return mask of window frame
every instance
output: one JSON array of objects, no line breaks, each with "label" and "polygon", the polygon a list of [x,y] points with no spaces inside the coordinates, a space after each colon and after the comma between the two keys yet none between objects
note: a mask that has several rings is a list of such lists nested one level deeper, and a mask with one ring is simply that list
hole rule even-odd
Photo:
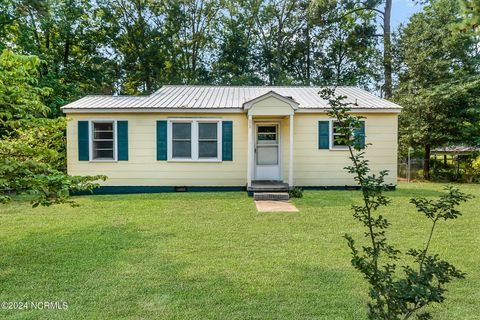
[{"label": "window frame", "polygon": [[[118,162],[118,150],[117,127],[117,120],[109,119],[93,119],[88,121],[89,123],[89,162]],[[113,158],[109,159],[96,159],[93,157],[94,153],[94,146],[93,142],[94,136],[94,123],[112,123],[113,133],[112,131],[113,137]]]},{"label": "window frame", "polygon": [[339,121],[332,119],[331,118],[329,128],[330,126],[329,135],[329,149],[332,150],[338,150],[342,151],[349,150],[348,147],[349,146],[335,145],[335,142],[334,137],[342,134],[335,134],[334,131],[334,124]]},{"label": "window frame", "polygon": [[[169,118],[167,121],[167,161],[174,162],[222,162],[222,120],[217,118]],[[173,123],[191,123],[191,158],[177,158],[173,157]],[[215,123],[217,126],[217,157],[213,158],[199,158],[199,123]]]}]

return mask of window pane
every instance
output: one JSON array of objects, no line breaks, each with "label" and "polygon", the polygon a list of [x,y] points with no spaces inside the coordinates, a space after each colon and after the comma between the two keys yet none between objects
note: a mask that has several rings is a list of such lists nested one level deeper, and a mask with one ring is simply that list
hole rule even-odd
[{"label": "window pane", "polygon": [[[333,141],[334,146],[346,146],[346,141],[344,140],[342,140],[346,137],[343,135],[336,135],[332,138],[334,138]],[[343,141],[339,141],[339,139],[343,139],[341,140]]]},{"label": "window pane", "polygon": [[172,127],[173,139],[191,139],[191,123],[172,123]]},{"label": "window pane", "polygon": [[93,159],[113,159],[113,141],[94,141],[93,144]]},{"label": "window pane", "polygon": [[257,147],[257,164],[260,165],[274,165],[278,164],[278,147],[274,146],[268,146],[270,147],[265,146]]},{"label": "window pane", "polygon": [[113,131],[113,123],[111,122],[96,122],[98,123],[94,123],[94,130],[97,131]]},{"label": "window pane", "polygon": [[94,149],[113,149],[113,141],[94,141],[93,144]]},{"label": "window pane", "polygon": [[258,128],[258,132],[261,133],[276,133],[276,126],[259,126]]},{"label": "window pane", "polygon": [[344,140],[348,137],[345,135],[340,134],[340,132],[341,126],[339,122],[334,122],[333,125],[333,133],[334,131],[333,140],[333,145],[335,146],[339,146],[343,147],[347,145],[346,141]]},{"label": "window pane", "polygon": [[172,155],[175,158],[191,158],[191,141],[173,141],[172,148],[173,146]]},{"label": "window pane", "polygon": [[200,123],[198,124],[199,128],[199,139],[217,140],[217,123]]},{"label": "window pane", "polygon": [[105,122],[100,122],[96,123],[93,123],[93,133],[94,131],[93,139],[113,139],[113,123],[111,122],[103,123]]},{"label": "window pane", "polygon": [[113,131],[94,131],[94,139],[113,139]]},{"label": "window pane", "polygon": [[99,160],[99,159],[112,160],[113,158],[113,150],[96,150],[95,148],[94,153],[94,159]]},{"label": "window pane", "polygon": [[217,142],[215,141],[200,141],[199,144],[199,158],[217,158]]},{"label": "window pane", "polygon": [[264,140],[275,141],[276,139],[276,134],[258,134],[258,140]]}]

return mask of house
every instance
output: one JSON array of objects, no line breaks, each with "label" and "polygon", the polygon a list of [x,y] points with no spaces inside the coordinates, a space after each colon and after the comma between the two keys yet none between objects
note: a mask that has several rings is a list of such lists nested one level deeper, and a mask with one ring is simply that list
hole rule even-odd
[{"label": "house", "polygon": [[[97,192],[152,192],[190,190],[253,190],[264,181],[274,181],[291,188],[297,186],[308,188],[344,188],[355,184],[352,176],[343,168],[350,163],[348,150],[334,139],[338,134],[334,120],[327,115],[329,105],[318,96],[319,87],[210,86],[167,85],[148,96],[88,96],[62,107],[69,120],[67,128],[67,172],[72,175],[93,175],[102,174],[109,177]],[[390,173],[386,182],[395,185],[397,169],[397,118],[402,107],[355,87],[338,87],[335,93],[346,96],[354,114],[365,116],[363,129],[358,132],[366,143],[373,144],[365,151],[373,171],[388,169]]]}]

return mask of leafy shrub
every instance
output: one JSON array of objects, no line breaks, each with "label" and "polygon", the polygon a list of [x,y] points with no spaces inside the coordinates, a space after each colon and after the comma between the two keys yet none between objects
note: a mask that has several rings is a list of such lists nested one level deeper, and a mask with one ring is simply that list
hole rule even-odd
[{"label": "leafy shrub", "polygon": [[303,191],[302,189],[298,187],[294,187],[293,189],[289,191],[289,194],[291,198],[302,198],[303,196]]}]

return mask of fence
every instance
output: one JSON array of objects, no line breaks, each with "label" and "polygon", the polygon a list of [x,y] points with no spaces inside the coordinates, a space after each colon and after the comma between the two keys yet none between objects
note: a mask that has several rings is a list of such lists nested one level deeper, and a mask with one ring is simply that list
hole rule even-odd
[{"label": "fence", "polygon": [[398,161],[398,166],[397,170],[398,178],[404,180],[413,180],[422,178],[423,164],[423,159],[419,158],[410,158],[410,165],[408,162],[408,158],[399,158]]}]

